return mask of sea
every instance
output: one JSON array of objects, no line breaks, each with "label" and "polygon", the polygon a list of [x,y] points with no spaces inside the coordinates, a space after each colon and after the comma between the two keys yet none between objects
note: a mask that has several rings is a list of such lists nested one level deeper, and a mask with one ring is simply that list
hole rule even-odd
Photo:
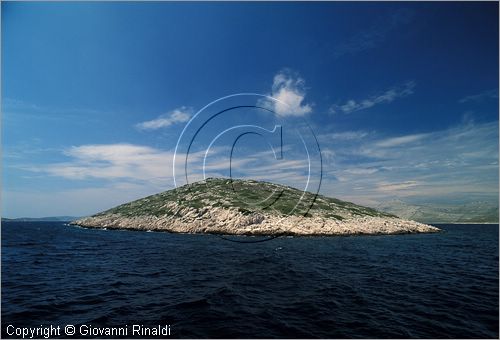
[{"label": "sea", "polygon": [[[499,338],[499,225],[436,225],[444,230],[436,234],[424,234],[380,236],[318,237],[282,237],[259,243],[243,243],[248,237],[227,240],[214,235],[197,235],[131,231],[86,229],[59,222],[13,222],[1,223],[1,325],[3,338],[20,338],[12,333],[15,329],[59,326],[62,334],[50,336],[65,338],[64,328],[70,324],[76,331],[75,337],[110,338],[89,333],[79,334],[81,327],[97,332],[114,327],[132,329],[133,325],[147,327],[169,326],[170,338]],[[129,333],[126,337],[144,337]]]}]

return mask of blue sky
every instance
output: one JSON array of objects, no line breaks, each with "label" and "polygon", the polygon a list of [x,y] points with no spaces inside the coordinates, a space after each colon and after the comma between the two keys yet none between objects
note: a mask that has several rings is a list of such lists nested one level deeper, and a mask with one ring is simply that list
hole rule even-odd
[{"label": "blue sky", "polygon": [[[498,6],[497,2],[416,3],[335,2],[331,3],[138,3],[96,2],[2,3],[2,215],[6,217],[91,214],[129,200],[172,188],[172,156],[181,131],[192,116],[207,104],[223,96],[243,92],[265,94],[285,101],[289,106],[288,114],[252,120],[272,128],[277,120],[290,125],[295,118],[307,119],[318,139],[324,159],[321,193],[369,205],[397,198],[410,203],[459,203],[477,201],[498,202]],[[303,157],[290,151],[283,164],[272,159],[264,143],[247,141],[239,149],[239,175],[295,185],[303,173]],[[214,148],[212,175],[222,175],[226,147]],[[235,125],[245,113],[229,118]],[[269,102],[270,108],[279,111],[275,103]]]}]

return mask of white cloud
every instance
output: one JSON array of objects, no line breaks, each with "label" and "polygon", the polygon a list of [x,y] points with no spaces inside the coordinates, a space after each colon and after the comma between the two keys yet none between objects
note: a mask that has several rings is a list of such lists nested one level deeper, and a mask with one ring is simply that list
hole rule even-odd
[{"label": "white cloud", "polygon": [[395,100],[395,99],[405,97],[414,93],[415,82],[409,81],[402,86],[396,87],[391,88],[380,94],[371,96],[366,99],[361,100],[357,100],[351,99],[343,104],[339,105],[334,105],[330,107],[330,113],[344,113],[346,114],[370,108],[376,105],[384,103],[389,103]]},{"label": "white cloud", "polygon": [[193,109],[185,107],[180,107],[169,112],[155,119],[148,121],[143,122],[136,124],[136,127],[141,130],[154,130],[170,126],[177,123],[181,123],[186,122],[191,118]]},{"label": "white cloud", "polygon": [[276,101],[266,100],[265,102],[261,103],[273,111],[279,116],[283,117],[292,116],[304,116],[312,111],[311,105],[304,103],[306,93],[305,88],[305,81],[301,78],[289,70],[284,70],[275,75],[270,96],[278,100]]},{"label": "white cloud", "polygon": [[368,136],[368,132],[362,131],[345,131],[343,132],[339,132],[333,133],[329,135],[330,138],[336,140],[354,140],[363,138],[367,136]]},{"label": "white cloud", "polygon": [[92,179],[102,179],[111,180],[122,179],[151,182],[157,180],[163,180],[172,175],[172,163],[173,153],[156,149],[151,147],[129,144],[103,144],[99,145],[90,145],[74,146],[64,151],[64,154],[72,158],[69,162],[54,163],[41,167],[30,167],[24,169],[39,172],[44,172],[50,175],[76,180]]},{"label": "white cloud", "polygon": [[376,146],[384,148],[391,147],[399,146],[405,144],[412,143],[423,139],[429,135],[425,133],[421,133],[423,134],[415,134],[397,137],[384,139],[377,142]]},{"label": "white cloud", "polygon": [[479,102],[484,100],[487,99],[498,99],[498,95],[499,95],[498,89],[491,89],[478,94],[472,95],[467,96],[459,100],[459,103],[475,102]]},{"label": "white cloud", "polygon": [[418,182],[414,181],[404,181],[406,182],[394,183],[379,183],[376,188],[380,191],[385,192],[390,192],[402,190],[406,190],[411,189],[418,185]]},{"label": "white cloud", "polygon": [[351,169],[347,169],[343,171],[344,173],[356,175],[369,175],[374,173],[378,171],[378,169],[374,168],[355,168]]}]

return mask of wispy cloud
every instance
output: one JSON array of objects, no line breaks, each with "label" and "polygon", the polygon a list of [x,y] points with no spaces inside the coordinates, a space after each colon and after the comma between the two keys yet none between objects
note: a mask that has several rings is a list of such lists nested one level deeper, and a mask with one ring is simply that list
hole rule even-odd
[{"label": "wispy cloud", "polygon": [[498,99],[498,95],[499,95],[498,89],[491,89],[478,94],[470,95],[463,98],[459,100],[459,103],[476,102],[478,102],[483,101],[489,99]]},{"label": "wispy cloud", "polygon": [[341,132],[336,132],[329,135],[333,140],[354,140],[363,138],[367,136],[368,136],[368,132],[364,131],[345,131]]},{"label": "wispy cloud", "polygon": [[[76,124],[94,124],[98,121],[97,116],[101,117],[110,115],[112,113],[101,110],[89,108],[75,107],[60,107],[41,105],[14,98],[7,98],[2,98],[2,111],[4,123],[12,123],[16,122],[20,125],[24,124],[24,120],[33,121],[56,121],[58,122],[62,120]],[[85,116],[85,120],[79,119],[83,116]]]},{"label": "wispy cloud", "polygon": [[333,51],[333,57],[340,57],[346,55],[351,55],[377,47],[384,42],[389,34],[401,26],[410,23],[414,14],[412,10],[408,9],[400,9],[387,16],[382,18],[368,29],[359,32],[346,41],[336,45]]},{"label": "wispy cloud", "polygon": [[167,127],[177,123],[182,123],[186,122],[191,118],[193,110],[187,107],[181,107],[171,111],[166,114],[162,115],[155,119],[148,121],[143,122],[136,124],[136,127],[141,130],[154,130]]},{"label": "wispy cloud", "polygon": [[357,100],[351,99],[343,104],[339,105],[332,105],[330,108],[330,113],[344,113],[346,114],[361,110],[368,109],[376,105],[386,103],[392,103],[395,99],[405,97],[414,93],[415,83],[414,81],[408,81],[402,86],[394,87],[387,90],[380,94],[374,95],[362,100]]},{"label": "wispy cloud", "polygon": [[322,192],[359,203],[375,206],[381,202],[395,198],[430,203],[442,200],[458,202],[469,202],[473,200],[496,201],[498,196],[498,121],[486,123],[465,122],[444,130],[390,137],[384,137],[374,132],[361,139],[337,140],[332,141],[331,135],[320,135],[320,141],[324,142],[323,150],[335,149],[335,155],[325,167],[325,179]]},{"label": "wispy cloud", "polygon": [[312,106],[303,102],[306,95],[305,81],[297,74],[290,70],[284,69],[274,76],[272,90],[270,96],[278,100],[278,101],[265,100],[259,104],[263,105],[274,111],[277,115],[282,117],[293,116],[304,116],[312,111]]},{"label": "wispy cloud", "polygon": [[344,173],[356,175],[369,175],[374,173],[378,171],[378,169],[376,168],[354,168],[350,169],[346,169],[345,168]]},{"label": "wispy cloud", "polygon": [[74,180],[96,179],[113,180],[122,180],[143,181],[148,182],[165,180],[168,176],[171,176],[172,160],[172,153],[168,151],[163,151],[150,147],[131,144],[103,144],[99,145],[88,145],[76,146],[66,149],[64,154],[71,159],[66,162],[53,163],[44,166],[28,167],[24,169],[39,172],[43,172],[53,176]]},{"label": "wispy cloud", "polygon": [[402,145],[415,142],[423,139],[429,136],[429,134],[423,133],[421,134],[415,134],[396,137],[384,139],[377,142],[376,141],[376,146],[384,148],[391,147],[401,146]]},{"label": "wispy cloud", "polygon": [[418,182],[414,181],[404,181],[406,182],[394,183],[385,183],[385,182],[377,184],[377,188],[379,191],[392,193],[395,191],[405,190],[412,189],[418,185]]}]

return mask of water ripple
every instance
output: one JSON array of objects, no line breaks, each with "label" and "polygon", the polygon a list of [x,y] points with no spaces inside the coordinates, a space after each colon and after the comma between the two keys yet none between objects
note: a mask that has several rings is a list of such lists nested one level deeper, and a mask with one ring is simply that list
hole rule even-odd
[{"label": "water ripple", "polygon": [[442,226],[447,231],[441,234],[328,238],[281,238],[258,244],[239,244],[225,241],[213,236],[90,230],[66,226],[61,223],[8,222],[2,225],[2,325],[33,326],[44,324],[87,324],[107,326],[139,323],[147,325],[171,324],[174,337],[324,338],[498,338],[498,225],[480,226],[467,225]]}]

